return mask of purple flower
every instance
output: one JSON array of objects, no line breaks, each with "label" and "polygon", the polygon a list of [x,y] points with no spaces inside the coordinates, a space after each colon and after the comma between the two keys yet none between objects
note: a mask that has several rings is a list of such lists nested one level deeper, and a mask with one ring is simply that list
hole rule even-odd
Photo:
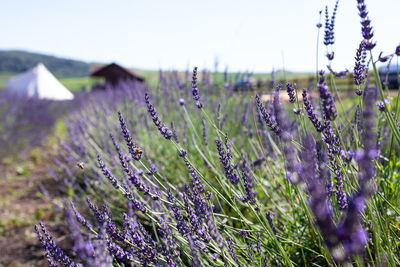
[{"label": "purple flower", "polygon": [[240,267],[244,266],[239,260],[235,250],[234,247],[235,245],[233,240],[228,236],[227,239],[228,247],[228,251],[231,256],[237,265]]},{"label": "purple flower", "polygon": [[196,106],[200,109],[204,106],[200,100],[199,91],[197,83],[197,67],[194,67],[193,71],[192,82],[192,92],[193,98],[196,102]]},{"label": "purple flower", "polygon": [[172,136],[173,140],[177,143],[179,143],[180,139],[179,141],[179,137],[176,131],[174,122],[171,122],[171,126]]},{"label": "purple flower", "polygon": [[267,256],[264,256],[263,259],[263,267],[269,267],[269,262],[268,264],[269,260]]},{"label": "purple flower", "polygon": [[321,141],[317,140],[316,143],[317,164],[318,169],[319,179],[321,183],[325,184],[326,190],[330,195],[333,191],[333,186],[330,173],[328,166],[326,152],[322,147]]},{"label": "purple flower", "polygon": [[388,55],[386,56],[382,56],[383,52],[380,52],[379,56],[378,57],[378,61],[383,63],[388,61],[389,60],[393,57],[393,54]]},{"label": "purple flower", "polygon": [[330,37],[329,40],[330,40],[329,44],[332,45],[333,45],[335,40],[334,39],[334,33],[335,19],[338,7],[339,0],[337,0],[334,7],[330,21],[329,29],[330,33]]},{"label": "purple flower", "polygon": [[181,212],[176,202],[175,198],[172,194],[172,190],[168,190],[168,201],[172,203],[170,206],[170,210],[172,210],[176,223],[176,227],[178,231],[181,235],[185,237],[189,236],[190,232],[190,227]]},{"label": "purple flower", "polygon": [[188,161],[186,158],[184,158],[185,164],[188,169],[189,173],[191,176],[190,186],[191,186],[193,197],[190,195],[194,203],[195,203],[196,209],[201,210],[200,214],[201,213],[204,213],[205,208],[207,208],[207,205],[204,205],[204,199],[199,195],[205,191],[205,187],[201,179],[198,175],[196,171]]},{"label": "purple flower", "polygon": [[324,75],[324,71],[320,71],[319,73],[320,77],[318,82],[317,87],[319,91],[322,104],[323,111],[324,117],[325,120],[329,120],[332,121],[336,119],[337,113],[334,101],[332,96],[328,91],[328,87],[326,83],[326,79]]},{"label": "purple flower", "polygon": [[287,83],[286,85],[287,91],[289,98],[289,102],[293,103],[296,102],[295,89],[294,85],[292,84],[294,83]]},{"label": "purple flower", "polygon": [[[360,42],[359,46],[356,52],[355,63],[353,74],[355,83],[358,86],[362,84],[366,76],[365,72],[364,74],[365,68],[365,67],[362,63],[362,57],[363,53],[362,52],[364,51],[366,43],[364,39],[362,42]],[[360,90],[357,88],[356,94],[359,95],[361,95]]]},{"label": "purple flower", "polygon": [[273,232],[273,233],[276,237],[279,242],[279,237],[277,236],[277,232],[272,220],[270,212],[266,212],[265,215],[267,219],[268,223],[270,226]]},{"label": "purple flower", "polygon": [[189,199],[186,193],[183,193],[184,205],[187,216],[189,221],[192,226],[191,230],[193,234],[195,234],[203,239],[203,241],[207,242],[211,239],[207,234],[207,232],[204,226],[202,226],[202,220],[196,216],[196,215],[189,201]]},{"label": "purple flower", "polygon": [[187,144],[187,123],[185,119],[183,132],[182,134],[183,140],[184,145],[186,142]]},{"label": "purple flower", "polygon": [[124,119],[121,112],[119,110],[118,113],[120,124],[121,130],[128,147],[128,149],[130,153],[135,160],[140,160],[140,159],[142,155],[142,150],[134,143],[130,133],[127,127],[126,121]]},{"label": "purple flower", "polygon": [[[329,19],[329,15],[328,8],[326,5],[325,10],[325,22],[324,41],[324,45],[328,47],[333,45],[335,41],[334,34],[335,19],[339,1],[337,0],[335,4],[334,11],[333,9],[332,15]],[[327,57],[329,61],[333,60],[334,56],[334,52],[332,51],[326,54]]]},{"label": "purple flower", "polygon": [[316,166],[314,154],[314,148],[313,141],[311,136],[307,136],[303,142],[302,161],[302,174],[301,172],[302,179],[306,182],[308,191],[310,196],[310,207],[314,215],[316,223],[318,226],[326,244],[330,250],[339,244],[339,240],[336,234],[336,227],[332,218],[332,213],[329,207],[327,200],[327,195],[324,187],[316,177],[315,166]]},{"label": "purple flower", "polygon": [[172,136],[173,134],[171,130],[164,124],[160,120],[157,112],[153,105],[152,105],[150,101],[150,97],[148,93],[145,93],[145,100],[147,107],[148,112],[150,115],[155,125],[158,129],[159,131],[164,137],[165,138],[169,140]]},{"label": "purple flower", "polygon": [[205,145],[208,145],[208,141],[207,130],[206,122],[203,118],[202,120],[203,132],[203,140]]},{"label": "purple flower", "polygon": [[331,35],[330,30],[330,22],[329,17],[328,6],[325,6],[325,24],[324,45],[328,46],[330,43],[330,39]]},{"label": "purple flower", "polygon": [[70,203],[73,213],[74,213],[77,220],[80,223],[87,229],[89,230],[93,229],[93,227],[90,222],[87,221],[79,212],[74,205],[72,201],[70,201]]},{"label": "purple flower", "polygon": [[331,158],[331,165],[333,169],[335,176],[336,183],[335,184],[336,188],[335,192],[337,199],[337,203],[340,210],[345,210],[348,206],[347,199],[347,195],[344,190],[343,185],[343,175],[341,169],[341,168],[337,162],[336,158],[332,157]]},{"label": "purple flower", "polygon": [[262,105],[261,100],[258,94],[257,93],[255,97],[256,103],[256,105],[260,113],[260,114],[263,119],[265,123],[276,135],[280,136],[281,132],[280,126],[279,125],[276,121],[274,117],[267,112],[266,108]]},{"label": "purple flower", "polygon": [[292,110],[294,114],[299,115],[301,112],[301,108],[297,109],[294,109]]},{"label": "purple flower", "polygon": [[255,198],[258,192],[254,191],[255,183],[253,175],[250,167],[246,157],[245,155],[242,155],[242,162],[240,166],[240,168],[242,176],[243,184],[245,191],[245,196],[239,196],[239,199],[243,202],[248,202],[253,205],[256,201]]},{"label": "purple flower", "polygon": [[391,101],[389,99],[385,98],[384,101],[377,101],[377,102],[376,106],[378,107],[380,111],[385,111],[385,104],[388,105],[392,104],[391,103]]},{"label": "purple flower", "polygon": [[330,65],[327,65],[327,67],[331,74],[332,73],[335,77],[344,78],[345,78],[347,73],[350,72],[346,69],[342,71],[336,72],[338,71],[334,71]]},{"label": "purple flower", "polygon": [[197,266],[202,267],[203,265],[201,263],[200,258],[199,260],[198,250],[195,245],[196,245],[196,243],[194,239],[192,237],[188,236],[188,239],[189,247],[191,251],[192,261],[192,265],[190,266]]},{"label": "purple flower", "polygon": [[207,228],[210,235],[216,242],[218,244],[219,248],[223,248],[225,246],[225,242],[218,229],[213,216],[212,217],[212,213],[208,208],[205,214],[205,223],[207,224]]},{"label": "purple flower", "polygon": [[373,161],[377,155],[376,145],[375,141],[377,136],[373,130],[374,126],[374,111],[372,107],[373,105],[374,99],[376,99],[376,90],[371,88],[366,92],[367,94],[364,101],[365,103],[363,114],[364,130],[362,136],[364,146],[362,150],[357,151],[356,155],[356,159],[362,168],[363,170],[360,176],[360,180],[361,186],[367,186],[366,182],[374,176],[375,172],[375,165]]},{"label": "purple flower", "polygon": [[362,27],[361,32],[362,30],[362,35],[365,41],[365,49],[368,50],[372,50],[376,45],[377,44],[372,41],[371,40],[373,36],[372,26],[370,25],[371,21],[368,17],[368,12],[366,8],[366,4],[365,4],[364,0],[357,0],[358,4],[357,3],[357,7],[359,11],[359,15],[361,19],[361,23]]},{"label": "purple flower", "polygon": [[262,252],[261,245],[261,236],[260,232],[257,232],[257,240],[256,244],[257,252],[257,256],[261,256]]},{"label": "purple flower", "polygon": [[180,157],[184,158],[187,154],[186,150],[185,150],[181,147],[179,150],[179,154],[178,152],[179,157]]},{"label": "purple flower", "polygon": [[174,237],[173,236],[171,228],[166,222],[165,220],[161,218],[160,221],[160,227],[159,232],[161,236],[165,241],[168,246],[168,250],[169,254],[171,254],[173,258],[175,258],[179,257],[181,251],[177,250],[177,243]]},{"label": "purple flower", "polygon": [[324,125],[319,120],[314,113],[312,104],[308,101],[307,94],[307,90],[305,89],[303,89],[303,94],[302,92],[304,106],[310,120],[318,132],[322,132],[324,129]]},{"label": "purple flower", "polygon": [[39,240],[41,243],[46,254],[46,257],[51,267],[52,266],[63,266],[82,267],[83,265],[79,263],[76,263],[70,259],[54,240],[43,223],[39,222],[40,229],[36,224],[34,228]]},{"label": "purple flower", "polygon": [[239,179],[235,172],[234,174],[234,169],[230,163],[230,157],[229,153],[225,153],[225,150],[220,139],[219,138],[215,138],[215,141],[220,158],[219,158],[222,165],[224,169],[224,172],[225,176],[229,179],[232,184],[236,184],[239,180]]},{"label": "purple flower", "polygon": [[300,167],[297,160],[297,156],[296,149],[291,141],[292,141],[291,126],[290,122],[284,109],[282,109],[281,104],[279,98],[279,91],[283,85],[279,84],[275,91],[273,104],[274,110],[274,116],[270,115],[262,104],[259,96],[256,94],[256,106],[258,107],[260,114],[266,124],[277,136],[283,144],[283,147],[285,158],[287,165],[286,171],[286,175],[289,181],[294,184],[298,183],[299,179],[298,174],[300,170]]},{"label": "purple flower", "polygon": [[119,189],[120,188],[117,180],[112,173],[107,167],[103,161],[102,158],[100,154],[97,154],[97,160],[99,164],[99,166],[104,176],[108,179],[115,189]]},{"label": "purple flower", "polygon": [[126,251],[120,246],[115,243],[111,240],[107,240],[107,245],[109,252],[113,255],[118,259],[128,261],[134,261],[134,257],[131,252]]},{"label": "purple flower", "polygon": [[400,56],[400,45],[398,45],[395,50],[395,52],[396,56]]}]

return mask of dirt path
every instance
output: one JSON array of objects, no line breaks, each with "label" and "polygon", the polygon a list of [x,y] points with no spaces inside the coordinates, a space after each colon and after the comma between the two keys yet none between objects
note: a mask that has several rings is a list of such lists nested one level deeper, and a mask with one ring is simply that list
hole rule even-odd
[{"label": "dirt path", "polygon": [[57,212],[55,205],[57,199],[53,200],[45,196],[47,191],[51,192],[55,184],[45,168],[50,156],[42,153],[40,159],[30,157],[23,162],[16,163],[14,160],[9,164],[0,164],[0,266],[47,266],[43,252],[34,232],[33,227],[39,220],[45,222],[50,230],[56,231],[63,228],[60,219],[63,215]]}]

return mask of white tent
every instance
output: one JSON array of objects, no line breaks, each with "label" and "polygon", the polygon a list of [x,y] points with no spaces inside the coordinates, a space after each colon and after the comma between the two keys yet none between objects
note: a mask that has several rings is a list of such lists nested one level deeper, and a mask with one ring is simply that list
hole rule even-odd
[{"label": "white tent", "polygon": [[74,98],[73,94],[60,83],[41,62],[37,66],[9,80],[6,87],[6,91],[16,94],[20,96],[40,99],[57,100],[70,100]]}]

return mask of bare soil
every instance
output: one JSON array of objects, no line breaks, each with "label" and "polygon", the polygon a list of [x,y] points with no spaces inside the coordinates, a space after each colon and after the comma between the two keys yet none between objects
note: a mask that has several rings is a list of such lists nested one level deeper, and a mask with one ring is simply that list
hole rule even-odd
[{"label": "bare soil", "polygon": [[56,189],[56,184],[52,178],[50,178],[45,166],[51,162],[48,148],[39,148],[39,159],[36,157],[29,157],[23,161],[13,160],[9,164],[0,163],[0,266],[47,266],[43,251],[35,233],[33,226],[42,220],[53,234],[60,236],[56,233],[62,233],[65,228],[62,223],[62,215],[58,210],[57,203],[60,203],[60,198],[47,197],[45,192],[54,192]]}]

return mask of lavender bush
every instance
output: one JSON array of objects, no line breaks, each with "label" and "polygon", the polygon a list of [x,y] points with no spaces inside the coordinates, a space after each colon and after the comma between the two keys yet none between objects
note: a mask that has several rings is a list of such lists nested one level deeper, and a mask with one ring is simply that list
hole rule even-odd
[{"label": "lavender bush", "polygon": [[[372,52],[362,64],[363,50],[371,51],[375,47],[364,1],[358,0],[364,41],[357,50],[353,101],[341,99],[334,84],[335,73],[320,71],[317,82],[310,88],[299,91],[293,83],[286,84],[289,103],[280,100],[284,85],[276,82],[258,94],[234,94],[228,73],[222,83],[212,79],[217,74],[193,68],[193,76],[161,73],[158,88],[146,89],[134,84],[120,84],[118,90],[109,90],[89,96],[84,107],[67,119],[68,137],[60,142],[60,153],[55,162],[60,168],[53,174],[72,200],[65,203],[66,216],[71,233],[71,247],[62,249],[41,222],[35,229],[51,266],[121,266],[125,265],[162,266],[319,266],[354,265],[359,266],[400,265],[399,237],[400,233],[398,219],[400,215],[398,162],[399,130],[396,110],[385,102],[386,94],[381,85]],[[329,60],[333,61],[334,22],[338,6],[336,2],[332,16],[326,15],[325,43],[328,47]],[[376,85],[364,83],[366,62],[370,62],[378,80]],[[268,102],[261,95],[270,95]],[[378,110],[377,101],[384,106]]]},{"label": "lavender bush", "polygon": [[28,99],[19,97],[15,95],[0,90],[0,148],[0,160],[8,156],[13,156],[17,153],[21,154],[28,151],[41,143],[46,136],[48,136],[52,129],[57,118],[56,114],[59,114],[63,112],[55,112],[55,107],[51,101],[46,100]]}]

